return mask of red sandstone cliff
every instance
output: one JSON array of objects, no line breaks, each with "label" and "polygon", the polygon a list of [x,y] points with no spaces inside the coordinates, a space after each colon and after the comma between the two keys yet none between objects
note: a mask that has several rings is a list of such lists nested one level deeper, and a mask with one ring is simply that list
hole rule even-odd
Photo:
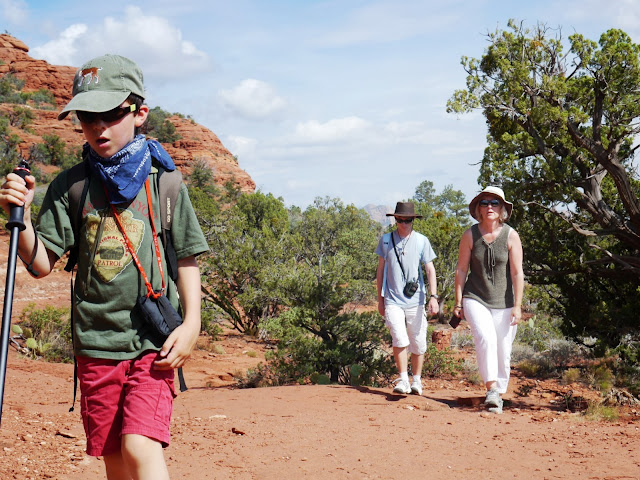
[{"label": "red sandstone cliff", "polygon": [[[80,126],[72,120],[72,114],[62,121],[57,121],[57,113],[71,98],[71,86],[76,67],[50,65],[46,61],[33,59],[28,54],[29,49],[23,42],[7,34],[0,34],[0,76],[10,73],[25,82],[23,91],[35,91],[44,88],[53,93],[58,106],[55,110],[32,109],[37,118],[28,126],[31,132],[15,129],[15,133],[21,138],[20,151],[26,154],[32,144],[42,143],[41,135],[54,133],[69,145],[80,145],[84,142]],[[201,159],[207,161],[214,171],[215,183],[223,185],[228,181],[235,183],[242,192],[255,192],[255,183],[248,174],[240,168],[237,161],[212,131],[188,119],[177,116],[173,116],[169,118],[182,138],[172,144],[162,144],[185,175],[190,173],[190,168],[194,159]],[[0,110],[7,112],[13,110],[14,105],[0,103]]]}]

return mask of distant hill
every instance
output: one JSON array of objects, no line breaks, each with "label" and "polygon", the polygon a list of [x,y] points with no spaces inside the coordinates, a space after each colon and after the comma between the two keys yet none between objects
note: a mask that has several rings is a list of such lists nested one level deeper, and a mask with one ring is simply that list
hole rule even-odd
[{"label": "distant hill", "polygon": [[386,214],[394,211],[394,207],[387,206],[383,205],[377,205],[369,204],[361,208],[366,211],[373,220],[379,223],[384,227],[394,223],[392,216],[387,217]]}]

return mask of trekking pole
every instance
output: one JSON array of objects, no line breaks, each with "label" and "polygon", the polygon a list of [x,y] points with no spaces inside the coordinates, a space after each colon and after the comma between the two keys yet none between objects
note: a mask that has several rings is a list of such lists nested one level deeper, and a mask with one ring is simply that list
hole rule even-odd
[{"label": "trekking pole", "polygon": [[[18,248],[19,233],[26,228],[24,221],[24,206],[12,205],[10,208],[10,218],[6,225],[7,229],[11,232],[6,276],[0,347],[0,425],[1,423],[6,370],[8,354],[14,285]],[[25,160],[21,160],[19,164],[13,171],[23,179],[30,174],[29,165]]]}]

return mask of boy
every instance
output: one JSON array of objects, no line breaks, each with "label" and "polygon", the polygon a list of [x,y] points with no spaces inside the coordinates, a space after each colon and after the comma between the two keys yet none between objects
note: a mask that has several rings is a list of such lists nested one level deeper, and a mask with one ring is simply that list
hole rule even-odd
[{"label": "boy", "polygon": [[[57,117],[62,120],[71,110],[77,114],[86,141],[83,156],[88,163],[88,192],[82,208],[82,223],[74,229],[72,219],[78,214],[70,208],[68,170],[59,174],[50,185],[42,205],[35,232],[31,222],[31,206],[35,190],[35,178],[29,175],[24,180],[11,172],[0,190],[0,206],[8,212],[12,204],[23,205],[26,229],[20,234],[18,250],[21,259],[30,260],[31,274],[40,279],[50,273],[57,260],[77,243],[79,247],[73,303],[73,339],[81,397],[81,412],[87,438],[87,454],[104,457],[107,479],[169,479],[162,449],[169,444],[169,426],[174,396],[174,369],[182,366],[191,354],[200,331],[200,275],[195,257],[208,249],[184,185],[180,185],[171,234],[178,260],[177,289],[169,277],[163,249],[158,247],[159,203],[156,178],[160,169],[175,170],[174,162],[160,144],[136,133],[147,119],[149,109],[144,103],[143,74],[135,63],[121,56],[106,55],[87,62],[75,74],[72,99]],[[167,296],[175,308],[181,305],[184,321],[165,338],[158,335],[147,325],[136,302],[145,296],[149,302],[166,289]]]}]

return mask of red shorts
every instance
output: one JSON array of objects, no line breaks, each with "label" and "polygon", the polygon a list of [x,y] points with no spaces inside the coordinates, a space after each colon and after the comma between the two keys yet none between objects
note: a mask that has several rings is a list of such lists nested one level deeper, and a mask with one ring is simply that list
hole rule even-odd
[{"label": "red shorts", "polygon": [[87,440],[87,454],[93,456],[109,455],[121,451],[121,436],[125,434],[136,434],[148,437],[161,443],[166,447],[170,440],[169,428],[175,394],[174,381],[174,370],[154,370],[153,363],[158,357],[158,352],[150,352],[141,355],[135,359],[122,361],[84,357],[77,357],[78,377],[81,393],[81,413]]}]

